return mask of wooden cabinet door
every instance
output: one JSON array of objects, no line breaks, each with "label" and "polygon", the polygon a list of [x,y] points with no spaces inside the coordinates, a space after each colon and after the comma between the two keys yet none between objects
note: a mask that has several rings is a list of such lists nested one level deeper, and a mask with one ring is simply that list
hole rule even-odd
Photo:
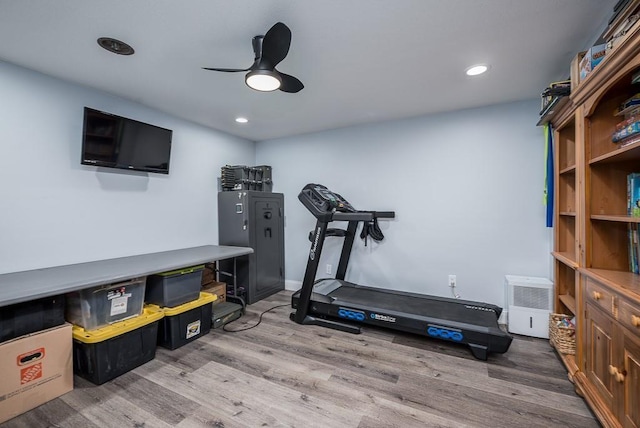
[{"label": "wooden cabinet door", "polygon": [[603,402],[610,411],[613,411],[613,399],[615,391],[617,387],[614,378],[610,373],[610,367],[613,363],[614,341],[614,325],[612,320],[599,309],[587,302],[586,309],[585,332],[585,364],[587,379],[596,387]]},{"label": "wooden cabinet door", "polygon": [[635,334],[623,329],[622,339],[623,343],[623,363],[621,368],[624,378],[621,382],[624,390],[623,397],[620,401],[619,406],[619,412],[622,412],[619,418],[625,428],[640,428],[640,338]]}]

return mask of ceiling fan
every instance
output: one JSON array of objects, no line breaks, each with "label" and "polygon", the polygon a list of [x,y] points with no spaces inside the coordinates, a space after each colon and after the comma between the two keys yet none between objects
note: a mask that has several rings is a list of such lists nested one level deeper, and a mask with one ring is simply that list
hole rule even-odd
[{"label": "ceiling fan", "polygon": [[246,84],[253,89],[261,91],[273,91],[278,89],[284,92],[292,93],[296,93],[304,88],[302,82],[293,76],[282,73],[276,70],[275,66],[281,62],[287,55],[290,47],[291,39],[291,31],[285,24],[278,22],[270,28],[264,36],[255,36],[252,40],[252,44],[255,55],[254,63],[250,67],[245,69],[213,68],[202,67],[206,70],[226,72],[243,72],[248,71],[245,77]]}]

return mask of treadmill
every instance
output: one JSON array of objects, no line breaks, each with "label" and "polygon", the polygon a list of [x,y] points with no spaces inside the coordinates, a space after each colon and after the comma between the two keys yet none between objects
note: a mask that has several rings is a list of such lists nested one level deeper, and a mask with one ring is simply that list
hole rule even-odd
[{"label": "treadmill", "polygon": [[[299,200],[317,219],[314,231],[310,233],[311,247],[301,289],[292,295],[292,306],[295,310],[290,316],[291,320],[304,325],[317,325],[352,333],[360,333],[360,326],[364,324],[389,328],[447,341],[468,345],[474,357],[486,361],[489,353],[503,353],[508,350],[512,340],[510,335],[499,328],[498,321],[502,308],[492,304],[363,286],[345,280],[346,271],[359,223],[372,224],[380,218],[395,218],[395,212],[357,211],[340,195],[319,184],[307,184],[298,195]],[[327,236],[337,236],[345,238],[335,278],[315,280],[324,241]],[[334,221],[348,222],[347,229],[329,229],[328,224]]]}]

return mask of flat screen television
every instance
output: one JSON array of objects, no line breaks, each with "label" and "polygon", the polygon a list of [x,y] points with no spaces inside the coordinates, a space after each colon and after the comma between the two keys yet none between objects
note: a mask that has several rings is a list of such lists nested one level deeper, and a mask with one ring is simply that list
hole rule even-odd
[{"label": "flat screen television", "polygon": [[82,164],[105,167],[168,174],[172,137],[172,131],[164,128],[90,108],[85,106],[82,145]]}]

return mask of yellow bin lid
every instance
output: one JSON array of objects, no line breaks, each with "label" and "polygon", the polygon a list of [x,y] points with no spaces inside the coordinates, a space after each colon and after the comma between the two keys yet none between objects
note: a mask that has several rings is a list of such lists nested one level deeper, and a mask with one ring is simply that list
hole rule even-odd
[{"label": "yellow bin lid", "polygon": [[186,268],[179,269],[171,271],[164,272],[156,274],[156,275],[165,276],[170,276],[186,274],[192,273],[197,271],[204,270],[205,266],[203,265],[196,265],[198,266],[194,266]]},{"label": "yellow bin lid", "polygon": [[104,327],[92,330],[86,330],[80,326],[74,325],[72,329],[73,338],[84,343],[98,343],[129,332],[157,321],[164,317],[164,313],[161,309],[157,309],[152,307],[146,306],[143,310],[142,314],[138,316],[114,323]]},{"label": "yellow bin lid", "polygon": [[199,298],[190,302],[185,303],[181,305],[173,307],[167,307],[161,308],[156,305],[148,305],[145,307],[150,307],[156,309],[162,310],[165,316],[173,316],[178,315],[193,309],[198,308],[206,304],[210,304],[217,300],[217,295],[210,293],[204,292],[200,292]]}]

